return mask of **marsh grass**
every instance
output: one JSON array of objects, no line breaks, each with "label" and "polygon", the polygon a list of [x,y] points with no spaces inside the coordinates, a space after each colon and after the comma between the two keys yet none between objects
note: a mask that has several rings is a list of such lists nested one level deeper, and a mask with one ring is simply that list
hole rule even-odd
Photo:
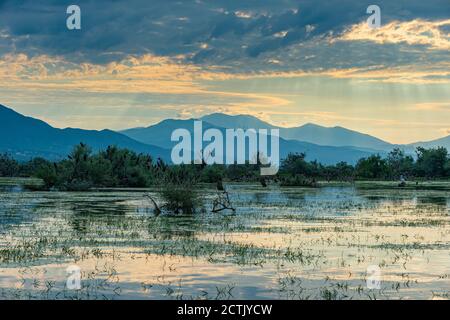
[{"label": "marsh grass", "polygon": [[[138,207],[147,205],[142,200],[142,192],[104,191],[85,193],[57,193],[3,192],[0,201],[0,297],[7,299],[121,299],[129,297],[148,297],[170,299],[211,299],[252,298],[245,289],[256,285],[262,297],[297,299],[386,299],[408,297],[445,298],[450,290],[447,285],[450,268],[440,262],[450,255],[450,224],[448,195],[440,191],[398,191],[327,188],[319,190],[287,188],[263,190],[255,185],[236,185],[227,186],[239,213],[233,216],[207,213],[153,216]],[[83,288],[77,292],[65,289],[64,273],[50,277],[55,264],[65,266],[72,263],[90,265],[83,273]],[[373,264],[380,265],[386,276],[382,290],[376,291],[366,289],[366,267]],[[137,262],[145,268],[161,261],[161,268],[157,267],[142,280],[126,278],[138,271],[127,266]],[[16,274],[14,285],[2,285],[2,276],[11,273]],[[206,204],[215,196],[212,189],[203,196]]]}]

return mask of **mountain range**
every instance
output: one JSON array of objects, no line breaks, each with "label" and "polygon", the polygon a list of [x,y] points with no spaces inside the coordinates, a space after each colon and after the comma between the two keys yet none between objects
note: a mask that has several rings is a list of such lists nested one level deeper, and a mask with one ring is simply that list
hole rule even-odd
[{"label": "mountain range", "polygon": [[0,152],[10,154],[19,160],[28,160],[33,157],[42,157],[52,160],[56,160],[64,158],[69,154],[73,146],[81,142],[88,144],[95,151],[105,149],[110,145],[115,145],[119,147],[127,148],[140,153],[147,153],[167,160],[171,159],[169,150],[141,143],[122,134],[109,130],[94,131],[70,128],[62,129],[55,128],[43,121],[22,115],[0,104]]},{"label": "mountain range", "polygon": [[[110,130],[87,130],[71,128],[61,129],[53,127],[43,121],[22,115],[7,107],[0,105],[0,153],[8,153],[20,160],[26,160],[38,156],[53,160],[64,158],[76,144],[83,142],[91,146],[94,151],[104,149],[109,145],[114,145],[132,150],[139,153],[149,153],[155,158],[159,157],[169,162],[171,150],[176,143],[171,141],[171,134],[176,129],[185,128],[193,135],[193,129],[194,119],[183,120],[175,119],[167,119],[149,127],[133,128],[117,132]],[[399,147],[411,154],[416,146],[432,147],[443,146],[450,150],[450,136],[427,142],[420,142],[407,145],[395,145],[372,136],[341,127],[325,127],[313,124],[306,124],[302,126],[290,128],[277,127],[250,115],[230,115],[215,113],[200,118],[203,122],[203,129],[216,128],[223,132],[227,129],[250,129],[280,129],[280,157],[283,158],[291,152],[305,152],[308,160],[316,160],[325,164],[332,164],[342,161],[354,164],[357,160],[375,153],[385,155],[395,147]]]},{"label": "mountain range", "polygon": [[294,140],[301,141],[323,146],[346,147],[354,147],[364,149],[379,151],[390,151],[395,147],[394,145],[372,136],[340,127],[329,128],[309,123],[299,127],[287,128],[273,126],[252,116],[235,116],[216,113],[202,117],[202,120],[219,127],[232,128],[241,128],[245,129],[252,128],[264,128],[271,129],[276,128],[280,129],[280,137],[286,140]]},{"label": "mountain range", "polygon": [[[404,145],[392,144],[370,135],[340,127],[325,127],[313,124],[306,124],[302,126],[290,128],[277,127],[250,115],[230,115],[215,113],[200,118],[203,122],[203,130],[211,128],[217,128],[224,132],[227,129],[235,129],[239,128],[246,129],[252,128],[265,129],[280,129],[280,155],[282,159],[291,152],[305,152],[308,160],[316,160],[325,164],[333,164],[340,161],[345,161],[353,164],[360,158],[375,154],[385,155],[396,147],[402,149],[409,154],[413,154],[416,146],[434,147],[443,146],[450,150],[450,136],[431,141]],[[182,120],[167,119],[157,124],[142,128],[134,128],[121,131],[121,133],[141,142],[167,148],[171,148],[175,143],[170,141],[170,134],[174,129],[183,128],[189,130],[192,137],[194,119]]]},{"label": "mountain range", "polygon": [[[369,156],[374,152],[364,150],[350,146],[341,147],[337,146],[322,146],[308,142],[293,140],[287,140],[280,137],[280,157],[285,158],[289,153],[304,152],[308,160],[317,160],[322,163],[327,164],[333,164],[340,161],[345,161],[349,163],[354,163],[360,158]],[[178,142],[172,142],[170,139],[173,130],[182,128],[190,132],[191,138],[191,143],[193,146],[194,129],[193,131],[195,119],[181,120],[173,120],[169,119],[145,128],[135,128],[122,131],[120,132],[131,138],[144,143],[170,149],[175,146]],[[238,129],[236,128],[247,129],[253,128],[262,129],[269,129],[274,127],[250,116],[236,116],[238,121],[227,121],[229,116],[223,114],[224,122],[214,121],[214,124],[208,122],[209,116],[200,119],[202,122],[203,132],[210,128],[214,128],[220,130],[224,138],[226,129]],[[378,150],[378,152],[383,154],[386,152]],[[247,153],[246,160],[251,157]],[[270,147],[269,154],[271,154]]]}]

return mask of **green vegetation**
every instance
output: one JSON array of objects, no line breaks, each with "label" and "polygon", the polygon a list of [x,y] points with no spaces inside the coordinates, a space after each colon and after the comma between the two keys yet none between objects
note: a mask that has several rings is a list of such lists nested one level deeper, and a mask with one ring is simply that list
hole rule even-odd
[{"label": "green vegetation", "polygon": [[450,178],[450,157],[447,150],[442,147],[431,149],[426,149],[419,147],[416,151],[416,161],[412,156],[406,155],[401,149],[395,149],[389,153],[387,157],[383,158],[379,155],[373,155],[367,158],[360,159],[356,165],[352,166],[344,162],[339,163],[331,166],[325,166],[315,161],[309,162],[305,160],[305,154],[290,154],[282,163],[280,174],[282,184],[287,185],[302,185],[306,186],[315,185],[317,180],[336,181],[351,181],[358,180],[397,181],[401,179],[415,180],[434,179],[446,179]]},{"label": "green vegetation", "polygon": [[[447,269],[442,268],[442,258],[449,254],[448,179],[449,157],[445,149],[418,149],[416,158],[405,155],[399,150],[394,150],[385,158],[376,155],[361,160],[354,166],[344,163],[328,166],[305,160],[305,154],[291,154],[284,161],[270,188],[263,188],[258,165],[211,166],[197,165],[169,166],[162,161],[113,147],[95,154],[85,144],[79,144],[65,160],[54,163],[38,158],[26,163],[16,162],[6,155],[2,156],[2,175],[19,176],[23,178],[1,178],[0,183],[8,186],[19,181],[30,189],[63,190],[81,190],[97,188],[96,192],[66,193],[1,192],[0,211],[4,236],[0,244],[0,266],[5,267],[19,282],[0,286],[0,298],[55,299],[115,299],[129,295],[159,298],[223,298],[255,283],[245,282],[249,275],[263,277],[262,288],[268,283],[276,283],[275,290],[264,293],[269,297],[296,299],[373,299],[415,297],[446,297],[449,291],[443,280],[449,277]],[[227,199],[240,214],[211,214],[203,208],[220,200],[217,191],[199,184],[208,183],[223,187],[221,181],[226,181]],[[382,290],[377,291],[366,289],[366,265],[376,265],[391,272],[392,277],[382,283]],[[65,265],[80,264],[86,274],[80,290],[70,291],[65,286]],[[216,275],[217,270],[226,274],[217,287],[205,287],[206,279]],[[276,185],[313,187],[341,185],[352,182],[352,187],[326,188],[281,188]],[[142,266],[146,277],[131,281],[126,277]],[[144,199],[142,190],[100,190],[101,188],[146,187]],[[186,283],[183,270],[196,270],[195,278]],[[399,176],[418,181],[399,188]],[[145,214],[154,208],[174,213],[161,215]],[[47,282],[39,282],[43,274],[49,275]],[[231,181],[254,183],[230,183]]]},{"label": "green vegetation", "polygon": [[131,151],[114,147],[110,147],[106,150],[93,155],[90,147],[81,143],[75,147],[67,159],[57,162],[50,162],[46,160],[38,158],[32,160],[26,163],[21,164],[4,155],[1,159],[0,163],[0,167],[10,168],[8,170],[0,170],[0,176],[17,176],[21,177],[30,176],[43,179],[45,189],[54,189],[73,191],[86,190],[92,187],[148,187],[156,177],[156,173],[155,168],[161,165],[160,161],[154,165],[150,156],[140,154],[138,155]]},{"label": "green vegetation", "polygon": [[[112,188],[123,187],[144,188],[152,186],[161,186],[161,194],[175,211],[189,211],[186,207],[193,207],[197,197],[193,192],[196,183],[220,183],[224,180],[240,182],[260,182],[264,187],[267,181],[261,178],[259,173],[260,165],[247,164],[243,165],[197,165],[169,166],[160,159],[156,161],[150,156],[111,146],[94,155],[89,146],[81,143],[75,147],[67,159],[56,162],[50,162],[40,157],[21,164],[5,154],[0,156],[0,177],[29,177],[40,178],[44,182],[43,189],[50,190],[77,191],[105,187]],[[296,186],[317,187],[319,181],[347,181],[370,180],[383,181],[416,180],[437,180],[450,178],[450,156],[444,147],[428,149],[418,147],[415,158],[396,148],[384,158],[379,155],[374,155],[359,160],[355,166],[342,162],[335,165],[323,165],[315,161],[307,161],[305,153],[289,154],[282,162],[278,176],[269,178],[279,182],[281,186]],[[191,203],[185,203],[186,198],[192,199]],[[406,186],[404,182],[399,186]]]},{"label": "green vegetation", "polygon": [[175,214],[183,213],[181,214],[192,214],[201,204],[201,199],[196,188],[195,188],[197,181],[196,175],[186,166],[177,166],[175,167],[167,168],[160,184],[160,193],[165,203],[164,207]]}]

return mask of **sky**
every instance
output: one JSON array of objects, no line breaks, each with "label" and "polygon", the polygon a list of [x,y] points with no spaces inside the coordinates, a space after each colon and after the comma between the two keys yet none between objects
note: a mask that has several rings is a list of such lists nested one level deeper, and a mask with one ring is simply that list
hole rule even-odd
[{"label": "sky", "polygon": [[[341,126],[373,135],[393,143],[405,143],[430,140],[450,135],[450,0],[331,0],[327,1],[307,0],[199,0],[193,1],[143,0],[70,0],[0,0],[0,103],[21,113],[41,119],[56,127],[75,127],[89,129],[109,128],[116,130],[153,124],[167,118],[194,118],[215,112],[231,114],[250,114],[276,125],[290,127],[311,123],[327,126]],[[73,3],[81,8],[81,30],[68,30],[66,9]],[[381,26],[376,29],[368,28],[366,7],[375,4],[381,8]]]}]

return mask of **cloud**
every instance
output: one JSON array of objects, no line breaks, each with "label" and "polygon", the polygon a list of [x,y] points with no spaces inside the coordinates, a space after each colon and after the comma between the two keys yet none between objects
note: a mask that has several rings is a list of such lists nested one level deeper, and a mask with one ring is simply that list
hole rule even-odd
[{"label": "cloud", "polygon": [[23,54],[7,55],[0,60],[0,72],[2,87],[23,87],[43,89],[68,89],[95,92],[148,92],[171,93],[195,93],[203,91],[195,82],[196,80],[207,79],[212,76],[196,66],[178,63],[176,59],[172,59],[150,55],[144,55],[139,57],[129,56],[121,60],[104,64],[83,63],[79,64],[68,61],[61,57],[39,56],[29,57]]},{"label": "cloud", "polygon": [[[0,59],[0,86],[3,91],[9,91],[9,95],[16,95],[19,91],[21,101],[25,101],[24,92],[31,96],[34,91],[46,95],[48,100],[52,96],[56,96],[58,100],[65,99],[70,99],[70,95],[87,102],[86,95],[98,94],[105,95],[137,95],[159,101],[159,108],[167,110],[180,110],[197,109],[202,105],[208,105],[211,110],[220,108],[231,111],[243,111],[255,108],[270,108],[288,105],[290,101],[277,95],[247,92],[234,92],[215,88],[209,85],[209,81],[222,81],[233,78],[233,74],[227,74],[212,68],[202,68],[196,65],[183,63],[178,59],[149,55],[137,56],[129,56],[119,61],[106,64],[98,64],[88,63],[78,64],[67,61],[62,57],[39,56],[31,57],[20,55],[7,55]],[[58,93],[64,93],[62,98]],[[99,104],[98,98],[94,104]],[[135,106],[137,103],[128,103]],[[120,103],[124,105],[123,98]],[[111,103],[104,100],[103,103]]]},{"label": "cloud", "polygon": [[[33,116],[44,117],[56,124],[97,128],[101,127],[125,128],[131,121],[137,125],[146,125],[164,118],[196,116],[217,111],[232,113],[250,113],[269,120],[292,124],[311,121],[354,126],[383,126],[383,130],[372,132],[382,134],[389,127],[393,138],[404,123],[404,139],[410,139],[409,125],[419,129],[411,131],[420,136],[433,132],[419,128],[438,123],[440,128],[448,128],[448,109],[443,103],[448,100],[448,85],[450,81],[448,0],[376,0],[382,12],[382,28],[374,33],[364,29],[367,6],[374,3],[370,0],[260,0],[235,1],[223,0],[208,1],[198,0],[175,1],[159,0],[76,0],[82,11],[82,31],[69,31],[66,27],[66,7],[73,2],[64,0],[0,0],[0,101]],[[380,110],[375,101],[394,108]],[[423,114],[430,111],[425,120]]]},{"label": "cloud", "polygon": [[183,56],[171,58],[149,54],[138,56],[130,55],[120,60],[105,64],[85,63],[80,64],[68,61],[63,57],[42,55],[32,57],[22,54],[15,55],[9,54],[0,59],[0,84],[2,88],[13,90],[67,91],[90,93],[179,95],[184,102],[186,95],[195,96],[200,102],[207,97],[212,97],[211,104],[222,103],[227,106],[245,108],[249,110],[254,107],[273,107],[289,105],[291,100],[272,94],[234,92],[216,88],[210,83],[222,83],[228,80],[237,80],[322,77],[338,79],[352,79],[364,82],[379,82],[425,84],[450,83],[450,63],[440,63],[430,66],[404,66],[396,67],[378,66],[363,68],[336,68],[307,71],[300,70],[284,71],[268,71],[248,73],[234,73],[217,66],[202,66],[185,62]]},{"label": "cloud", "polygon": [[412,108],[412,110],[419,111],[449,111],[450,113],[450,101],[446,102],[435,102],[419,103],[415,104]]},{"label": "cloud", "polygon": [[414,20],[405,22],[393,21],[376,29],[369,28],[366,22],[354,25],[344,32],[345,33],[334,41],[371,41],[380,44],[392,43],[394,44],[405,43],[409,45],[421,45],[433,50],[450,50],[450,33],[445,32],[443,28],[450,26],[450,19],[445,20],[434,21]]},{"label": "cloud", "polygon": [[322,74],[330,76],[334,78],[352,79],[369,82],[395,83],[414,84],[441,84],[450,83],[450,63],[443,62],[433,66],[402,66],[396,67],[376,66],[365,68],[336,69],[334,70],[324,71]]},{"label": "cloud", "polygon": [[[313,0],[288,0],[232,1],[224,0],[210,1],[120,0],[116,1],[100,0],[94,1],[82,0],[76,1],[82,11],[82,31],[68,31],[65,24],[67,1],[3,0],[0,12],[0,55],[24,53],[28,56],[63,56],[65,60],[77,63],[107,63],[120,60],[130,55],[140,56],[147,54],[170,57],[183,56],[185,61],[201,65],[219,65],[227,67],[235,73],[242,69],[263,70],[300,69],[313,69],[325,65],[331,61],[335,64],[345,64],[352,47],[347,45],[346,50],[336,50],[336,44],[331,47],[320,39],[340,37],[341,33],[367,19],[366,9],[371,1],[332,0],[319,3]],[[449,16],[442,8],[448,7],[448,0],[430,0],[426,2],[419,0],[379,0],[384,24],[391,24],[394,20],[404,24],[410,21],[428,21],[432,24]],[[393,64],[412,60],[416,56],[410,53],[389,57]],[[429,45],[446,47],[445,41],[441,44],[435,39]],[[377,61],[376,54],[371,53],[366,62]],[[305,55],[318,57],[305,63]],[[437,30],[444,34],[446,26],[438,26]],[[279,64],[267,64],[268,60],[283,62]]]}]

